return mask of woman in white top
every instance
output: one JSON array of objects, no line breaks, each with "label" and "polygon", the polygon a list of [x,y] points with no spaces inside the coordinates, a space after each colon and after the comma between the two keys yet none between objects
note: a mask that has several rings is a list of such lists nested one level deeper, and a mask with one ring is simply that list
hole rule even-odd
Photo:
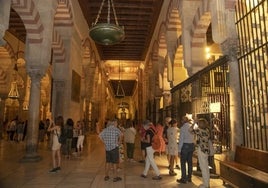
[{"label": "woman in white top", "polygon": [[178,133],[177,120],[173,119],[169,122],[170,126],[167,130],[168,145],[169,157],[170,155],[169,162],[170,165],[169,170],[169,175],[174,176],[178,175],[174,172],[174,164],[175,158],[178,154],[178,143],[177,145],[178,137]]},{"label": "woman in white top", "polygon": [[83,145],[85,136],[84,131],[85,133],[84,128],[85,128],[83,122],[79,121],[77,123],[78,137],[77,144],[77,148],[78,156],[80,156],[83,150]]},{"label": "woman in white top", "polygon": [[61,166],[61,155],[60,151],[61,147],[61,143],[58,141],[61,134],[61,131],[64,124],[64,121],[62,116],[58,116],[55,121],[55,126],[52,122],[48,128],[48,131],[50,131],[52,135],[52,158],[53,168],[48,172],[53,173],[55,173],[61,169],[60,164]]}]

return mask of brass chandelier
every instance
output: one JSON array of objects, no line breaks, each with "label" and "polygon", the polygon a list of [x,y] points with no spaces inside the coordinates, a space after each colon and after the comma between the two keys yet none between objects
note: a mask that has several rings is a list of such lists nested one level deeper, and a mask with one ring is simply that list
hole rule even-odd
[{"label": "brass chandelier", "polygon": [[[89,34],[92,40],[93,40],[97,43],[103,45],[113,45],[118,43],[122,41],[125,37],[125,35],[124,28],[119,26],[114,6],[113,0],[107,0],[108,6],[108,12],[107,19],[107,23],[98,23],[99,17],[100,17],[103,6],[106,0],[102,0],[102,2],[95,21],[89,31]],[[110,23],[110,10],[112,4],[113,15],[114,13],[115,24]]]}]

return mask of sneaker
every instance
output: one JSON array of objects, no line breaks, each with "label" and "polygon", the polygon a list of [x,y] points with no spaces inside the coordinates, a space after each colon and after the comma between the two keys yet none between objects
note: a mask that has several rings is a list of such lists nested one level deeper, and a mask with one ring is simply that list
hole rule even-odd
[{"label": "sneaker", "polygon": [[143,178],[147,178],[147,176],[143,174],[141,174],[142,179]]},{"label": "sneaker", "polygon": [[55,168],[54,168],[50,170],[49,173],[57,173],[57,169]]},{"label": "sneaker", "polygon": [[123,179],[120,177],[115,177],[113,180],[113,182],[121,181]]},{"label": "sneaker", "polygon": [[155,176],[151,179],[156,180],[161,180],[162,178],[160,175],[159,176]]},{"label": "sneaker", "polygon": [[106,181],[110,180],[109,179],[109,176],[105,176],[104,179]]},{"label": "sneaker", "polygon": [[186,180],[182,179],[178,179],[176,180],[179,184],[180,183],[186,184],[188,182]]},{"label": "sneaker", "polygon": [[176,165],[175,167],[176,169],[180,169],[179,165]]},{"label": "sneaker", "polygon": [[55,167],[56,171],[60,171],[61,169],[61,167],[56,167],[56,169]]}]

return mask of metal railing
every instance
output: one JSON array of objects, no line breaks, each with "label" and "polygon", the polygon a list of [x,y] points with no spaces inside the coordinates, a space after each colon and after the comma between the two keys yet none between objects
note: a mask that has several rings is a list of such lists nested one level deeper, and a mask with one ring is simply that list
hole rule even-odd
[{"label": "metal railing", "polygon": [[172,95],[172,116],[179,120],[187,113],[192,114],[194,119],[202,117],[206,118],[210,123],[211,137],[214,138],[214,141],[217,153],[221,153],[223,149],[230,149],[230,113],[229,90],[229,71],[228,60],[227,56],[224,56],[219,59],[193,75],[183,82],[174,87],[171,91]]},{"label": "metal railing", "polygon": [[239,38],[239,50],[238,59],[242,94],[243,121],[244,141],[246,147],[268,151],[268,60],[267,56],[268,50],[268,0],[249,1],[239,0],[236,7],[236,26]]}]

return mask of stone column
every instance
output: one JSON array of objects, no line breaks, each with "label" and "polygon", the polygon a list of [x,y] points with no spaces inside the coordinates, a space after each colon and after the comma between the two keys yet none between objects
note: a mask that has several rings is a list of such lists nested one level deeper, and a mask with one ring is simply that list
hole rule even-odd
[{"label": "stone column", "polygon": [[163,94],[163,109],[164,109],[170,105],[171,99],[171,95],[170,91],[164,91]]},{"label": "stone column", "polygon": [[41,160],[41,158],[38,154],[37,152],[38,144],[38,131],[39,127],[38,126],[39,122],[40,108],[40,83],[41,79],[44,75],[44,71],[40,69],[36,68],[37,69],[32,69],[27,72],[30,76],[31,80],[30,97],[29,106],[28,125],[27,129],[26,152],[25,156],[21,159],[21,162],[36,162]]},{"label": "stone column", "polygon": [[1,4],[0,9],[0,46],[2,46],[6,44],[6,42],[3,38],[5,34],[5,31],[8,29],[9,23],[10,12],[11,0],[0,0],[0,6]]},{"label": "stone column", "polygon": [[[230,128],[229,132],[231,137],[230,143],[232,152],[234,152],[236,145],[240,145],[243,144],[243,135],[242,122],[243,124],[242,117],[241,95],[240,85],[239,70],[237,59],[236,57],[237,49],[237,45],[238,39],[236,38],[228,38],[228,39],[224,41],[221,45],[222,51],[224,55],[228,55],[230,60],[229,63],[229,77],[230,83],[229,81],[230,87]],[[231,158],[233,154],[234,153],[231,153]]]},{"label": "stone column", "polygon": [[60,115],[65,116],[64,111],[64,107],[66,106],[64,102],[65,94],[64,92],[66,92],[65,89],[65,81],[61,80],[54,80],[53,85],[53,92],[52,97],[53,95],[52,104],[52,110],[53,118],[55,118]]},{"label": "stone column", "polygon": [[154,117],[152,121],[154,121],[154,123],[157,123],[158,119],[159,121],[159,116],[160,102],[161,97],[157,97],[157,95],[154,99],[154,105],[153,109],[154,113]]}]

